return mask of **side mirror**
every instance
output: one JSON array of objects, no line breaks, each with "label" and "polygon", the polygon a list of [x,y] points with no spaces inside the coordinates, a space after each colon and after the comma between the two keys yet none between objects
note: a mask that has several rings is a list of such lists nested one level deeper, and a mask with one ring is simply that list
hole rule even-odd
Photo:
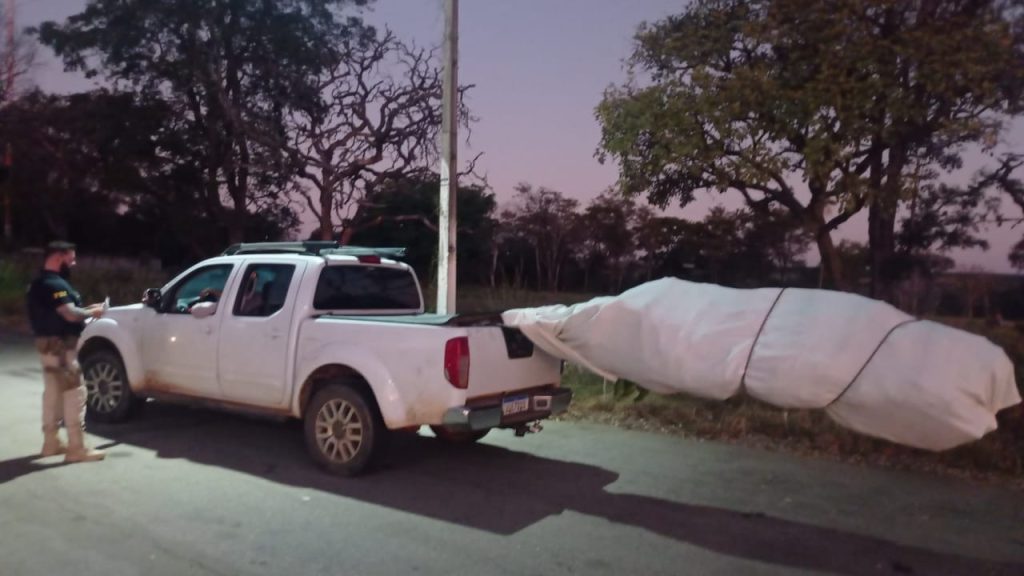
[{"label": "side mirror", "polygon": [[145,306],[158,309],[162,301],[162,295],[159,289],[155,288],[150,288],[145,290],[142,301]]},{"label": "side mirror", "polygon": [[217,302],[199,302],[190,307],[190,314],[196,318],[205,318],[213,315],[217,309]]}]

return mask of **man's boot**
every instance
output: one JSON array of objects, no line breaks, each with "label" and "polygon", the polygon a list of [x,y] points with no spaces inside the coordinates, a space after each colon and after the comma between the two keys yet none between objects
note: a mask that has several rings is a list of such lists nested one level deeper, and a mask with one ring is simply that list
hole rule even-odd
[{"label": "man's boot", "polygon": [[103,451],[90,448],[86,446],[84,438],[84,418],[86,391],[84,387],[80,387],[64,392],[64,412],[65,424],[68,437],[68,445],[65,462],[70,463],[96,461],[102,460],[106,457]]}]

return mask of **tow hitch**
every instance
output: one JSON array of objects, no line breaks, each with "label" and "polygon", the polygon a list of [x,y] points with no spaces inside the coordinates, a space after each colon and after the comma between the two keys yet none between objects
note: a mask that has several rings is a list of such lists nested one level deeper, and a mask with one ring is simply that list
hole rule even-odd
[{"label": "tow hitch", "polygon": [[514,427],[515,437],[524,437],[526,434],[539,432],[544,428],[539,420],[517,425]]}]

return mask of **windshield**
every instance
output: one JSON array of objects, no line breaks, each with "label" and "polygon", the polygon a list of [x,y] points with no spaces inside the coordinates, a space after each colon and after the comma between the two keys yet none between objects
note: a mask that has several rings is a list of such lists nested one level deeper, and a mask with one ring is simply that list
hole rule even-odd
[{"label": "windshield", "polygon": [[314,308],[321,310],[419,310],[421,305],[420,296],[414,276],[410,271],[396,268],[372,266],[328,266],[321,272],[314,299]]}]

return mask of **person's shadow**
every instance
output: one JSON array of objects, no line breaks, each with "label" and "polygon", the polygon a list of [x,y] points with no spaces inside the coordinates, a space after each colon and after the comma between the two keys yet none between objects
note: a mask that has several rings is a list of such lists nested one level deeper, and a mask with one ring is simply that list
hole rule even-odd
[{"label": "person's shadow", "polygon": [[32,455],[3,461],[0,461],[0,486],[19,477],[29,474],[66,465],[62,459],[64,457],[55,457],[47,462],[42,462],[40,455]]},{"label": "person's shadow", "polygon": [[[164,458],[180,458],[251,474],[287,485],[309,488],[498,534],[513,534],[550,516],[572,511],[635,527],[723,554],[788,567],[849,575],[905,574],[934,575],[1024,575],[1024,564],[1007,564],[909,546],[878,538],[767,516],[760,513],[689,504],[646,496],[608,492],[605,488],[619,478],[616,473],[594,466],[543,458],[485,444],[458,447],[448,446],[432,438],[406,434],[396,435],[382,463],[368,476],[350,479],[331,476],[315,467],[305,453],[300,426],[258,420],[152,402],[137,421],[117,426],[91,425],[91,433],[111,439],[116,443],[142,447]],[[26,465],[21,459],[0,464],[0,482],[10,476],[2,471]]]}]

